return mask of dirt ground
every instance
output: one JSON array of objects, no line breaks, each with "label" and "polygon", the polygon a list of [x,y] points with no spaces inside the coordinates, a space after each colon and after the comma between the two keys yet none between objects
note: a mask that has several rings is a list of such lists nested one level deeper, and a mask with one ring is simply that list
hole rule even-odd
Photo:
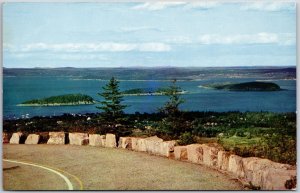
[{"label": "dirt ground", "polygon": [[[5,144],[3,147],[3,159],[12,160],[41,165],[59,172],[68,178],[75,190],[179,190],[242,190],[242,185],[229,177],[212,169],[207,168],[199,165],[173,160],[140,152],[134,152],[129,150],[86,146],[58,145],[48,145],[44,144],[34,145],[11,145]],[[68,188],[66,182],[59,176],[42,168],[3,161],[3,185],[4,190],[65,190]]]}]

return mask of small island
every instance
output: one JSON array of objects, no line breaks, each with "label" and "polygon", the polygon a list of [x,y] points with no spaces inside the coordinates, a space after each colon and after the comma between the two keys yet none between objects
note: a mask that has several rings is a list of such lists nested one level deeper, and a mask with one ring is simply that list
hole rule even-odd
[{"label": "small island", "polygon": [[[168,88],[159,88],[155,89],[151,88],[138,88],[134,89],[131,89],[123,91],[122,94],[124,96],[145,96],[166,95],[168,91]],[[180,90],[180,91],[176,93],[180,94],[184,94],[188,91]]]},{"label": "small island", "polygon": [[53,96],[45,98],[39,99],[35,99],[27,101],[24,102],[16,106],[56,106],[75,105],[86,105],[95,104],[95,102],[92,97],[88,96],[89,95],[77,94],[67,94],[65,95]]},{"label": "small island", "polygon": [[210,84],[201,86],[201,87],[206,88],[210,88],[219,90],[238,91],[279,91],[281,90],[280,86],[274,83],[268,82],[259,82],[253,81],[255,82],[236,83],[232,83],[216,84]]}]

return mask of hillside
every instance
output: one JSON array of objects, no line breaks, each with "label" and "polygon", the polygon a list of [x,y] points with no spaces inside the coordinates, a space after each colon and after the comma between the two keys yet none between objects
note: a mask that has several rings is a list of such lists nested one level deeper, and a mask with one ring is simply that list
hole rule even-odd
[{"label": "hillside", "polygon": [[277,85],[277,84],[269,82],[244,82],[246,83],[229,84],[231,83],[219,84],[214,84],[204,85],[203,87],[211,88],[219,90],[239,91],[277,91],[281,90],[280,86]]},{"label": "hillside", "polygon": [[21,106],[52,106],[71,105],[82,105],[93,104],[95,103],[92,97],[88,96],[89,95],[77,94],[67,94],[65,95],[53,96],[45,98],[39,99],[35,99],[26,101],[18,105]]}]

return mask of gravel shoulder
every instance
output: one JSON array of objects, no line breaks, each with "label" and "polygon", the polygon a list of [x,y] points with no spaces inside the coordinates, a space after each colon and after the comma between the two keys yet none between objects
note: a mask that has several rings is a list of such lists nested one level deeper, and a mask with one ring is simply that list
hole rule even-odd
[{"label": "gravel shoulder", "polygon": [[[44,165],[59,169],[70,179],[75,189],[79,190],[81,181],[84,190],[243,190],[242,185],[229,177],[215,170],[198,165],[169,159],[140,152],[134,152],[129,150],[119,149],[84,146],[60,145],[48,145],[44,144],[34,145],[13,145],[5,144],[3,147],[3,158],[7,159],[30,162]],[[5,190],[56,190],[58,189],[63,190],[67,188],[63,180],[53,174],[43,170],[22,165],[5,163],[3,166],[3,185]]]}]

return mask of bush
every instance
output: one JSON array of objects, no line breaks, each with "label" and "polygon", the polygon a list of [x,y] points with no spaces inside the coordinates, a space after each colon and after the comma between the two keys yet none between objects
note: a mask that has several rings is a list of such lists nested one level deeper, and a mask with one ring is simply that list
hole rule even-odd
[{"label": "bush", "polygon": [[181,145],[186,145],[190,144],[195,143],[194,137],[190,132],[186,132],[182,134],[181,134],[179,138],[178,144]]}]

